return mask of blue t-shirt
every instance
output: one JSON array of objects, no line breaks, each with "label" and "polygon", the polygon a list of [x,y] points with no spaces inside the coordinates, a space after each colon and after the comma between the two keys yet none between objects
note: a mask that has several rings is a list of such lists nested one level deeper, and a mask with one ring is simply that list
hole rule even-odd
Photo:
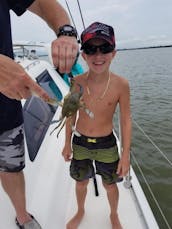
[{"label": "blue t-shirt", "polygon": [[[12,38],[11,37],[11,28],[10,15],[9,11],[12,10],[19,16],[23,14],[26,10],[33,2],[35,0],[0,0],[0,54],[2,54],[8,56],[8,57],[13,58]],[[8,130],[14,128],[18,126],[23,123],[22,109],[21,102],[16,100],[10,99],[0,93],[0,133],[6,130]]]}]

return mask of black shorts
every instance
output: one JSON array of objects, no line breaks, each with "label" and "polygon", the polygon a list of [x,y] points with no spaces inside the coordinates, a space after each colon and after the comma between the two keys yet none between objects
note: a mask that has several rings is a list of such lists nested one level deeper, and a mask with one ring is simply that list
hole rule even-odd
[{"label": "black shorts", "polygon": [[[93,161],[89,159],[81,160],[72,159],[72,161],[70,167],[70,173],[71,177],[77,181],[82,181],[86,180],[95,176],[94,166],[93,165]],[[101,175],[102,181],[107,184],[111,184],[122,181],[123,179],[119,177],[118,176],[116,173],[119,160],[118,161],[111,163],[107,163],[96,161],[95,160],[96,174],[97,174]]]},{"label": "black shorts", "polygon": [[72,178],[78,181],[82,181],[91,178],[95,176],[94,166],[93,165],[93,161],[95,161],[96,174],[97,174],[101,175],[102,179],[106,184],[110,184],[115,183],[122,180],[120,179],[116,173],[119,160],[118,150],[117,149],[116,140],[112,132],[110,135],[103,137],[96,137],[98,138],[89,137],[81,135],[81,137],[74,136],[73,141],[73,158],[71,162],[70,169],[70,174]]}]

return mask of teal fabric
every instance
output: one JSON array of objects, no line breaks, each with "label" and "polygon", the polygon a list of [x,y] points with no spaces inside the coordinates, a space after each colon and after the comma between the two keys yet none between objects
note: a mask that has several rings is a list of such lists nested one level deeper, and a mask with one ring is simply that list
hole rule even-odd
[{"label": "teal fabric", "polygon": [[[71,71],[73,76],[74,76],[84,73],[84,71],[81,65],[77,62],[73,65],[73,66]],[[68,86],[70,86],[70,82],[68,74],[63,74],[63,78],[65,82],[66,82]]]},{"label": "teal fabric", "polygon": [[63,97],[61,92],[60,89],[59,89],[54,81],[50,81],[49,84],[49,86],[53,92],[56,97],[58,101],[61,101]]}]

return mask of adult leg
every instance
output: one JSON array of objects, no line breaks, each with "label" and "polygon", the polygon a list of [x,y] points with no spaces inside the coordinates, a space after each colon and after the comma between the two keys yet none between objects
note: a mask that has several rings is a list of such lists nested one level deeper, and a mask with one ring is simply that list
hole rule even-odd
[{"label": "adult leg", "polygon": [[5,192],[6,192],[10,199],[15,209],[18,222],[21,224],[22,224],[31,220],[32,219],[30,215],[27,213],[26,208],[25,189],[25,184],[23,172],[22,171],[20,172],[16,172],[12,173],[6,172],[0,172],[0,174],[2,186]]},{"label": "adult leg", "polygon": [[23,125],[21,125],[11,130],[6,131],[0,135],[0,154],[1,158],[0,169],[0,175],[2,186],[4,190],[7,194],[11,200],[16,212],[17,220],[18,220],[20,224],[22,224],[30,220],[32,220],[31,219],[30,215],[26,212],[25,189],[25,185],[24,176],[22,171],[25,165],[25,161],[24,154],[25,154],[24,145]]},{"label": "adult leg", "polygon": [[121,223],[120,223],[117,211],[118,208],[119,194],[118,188],[116,184],[111,184],[109,185],[103,182],[103,184],[106,190],[109,204],[110,206],[111,214],[110,212],[110,217],[112,225],[112,229],[122,229]]},{"label": "adult leg", "polygon": [[90,180],[83,180],[85,181],[76,182],[76,190],[75,188],[77,203],[77,212],[71,220],[67,223],[66,228],[69,229],[77,229],[77,228],[79,225],[84,215],[85,211],[84,207],[85,205],[85,201],[87,192],[87,188],[88,182]]}]

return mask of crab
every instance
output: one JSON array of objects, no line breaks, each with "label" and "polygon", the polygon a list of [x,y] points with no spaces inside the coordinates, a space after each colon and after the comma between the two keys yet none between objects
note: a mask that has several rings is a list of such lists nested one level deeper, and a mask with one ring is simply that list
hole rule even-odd
[{"label": "crab", "polygon": [[59,132],[58,130],[57,137],[58,137],[62,129],[66,123],[67,118],[71,117],[71,127],[73,132],[74,130],[74,129],[72,125],[72,118],[77,112],[80,108],[83,109],[90,118],[94,118],[94,114],[87,108],[82,98],[83,92],[83,88],[80,84],[76,84],[78,85],[80,89],[79,92],[76,91],[74,79],[71,79],[71,84],[69,93],[64,97],[64,101],[62,102],[60,102],[54,99],[49,99],[49,101],[46,101],[50,104],[53,105],[57,104],[62,107],[62,110],[60,119],[52,122],[53,123],[59,122],[59,124],[51,131],[50,135],[58,128],[60,127]]}]

